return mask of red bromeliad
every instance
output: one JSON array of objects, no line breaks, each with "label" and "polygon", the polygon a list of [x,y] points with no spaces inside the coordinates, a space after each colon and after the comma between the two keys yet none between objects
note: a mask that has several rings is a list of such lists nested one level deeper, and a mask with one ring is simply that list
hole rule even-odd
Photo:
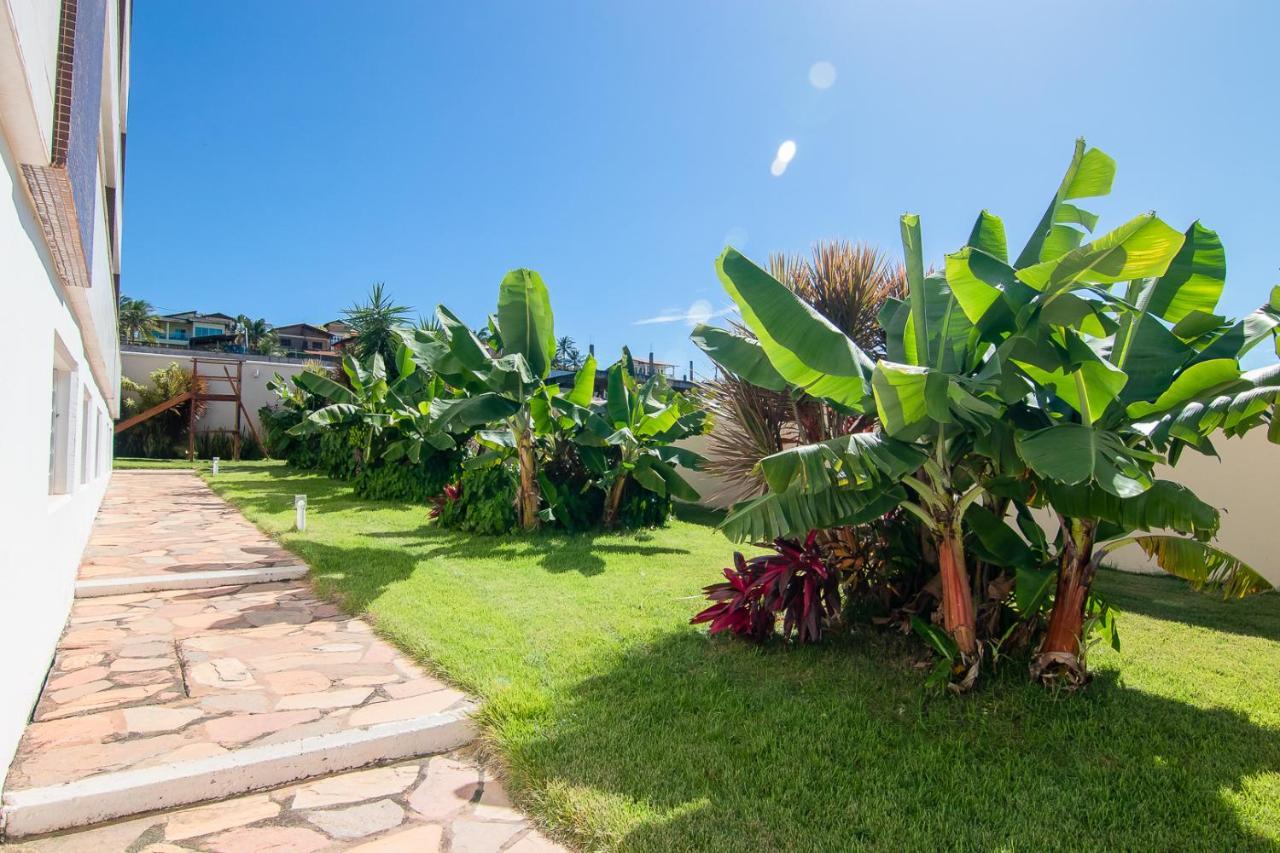
[{"label": "red bromeliad", "polygon": [[839,576],[826,566],[816,542],[817,532],[812,530],[803,543],[779,537],[769,545],[777,552],[746,560],[740,552],[734,555],[735,566],[724,570],[726,582],[706,586],[704,591],[713,604],[695,616],[690,623],[710,622],[710,633],[725,631],[758,640],[766,639],[774,634],[778,613],[783,615],[783,639],[789,639],[794,631],[798,643],[820,642],[825,625],[840,612]]}]

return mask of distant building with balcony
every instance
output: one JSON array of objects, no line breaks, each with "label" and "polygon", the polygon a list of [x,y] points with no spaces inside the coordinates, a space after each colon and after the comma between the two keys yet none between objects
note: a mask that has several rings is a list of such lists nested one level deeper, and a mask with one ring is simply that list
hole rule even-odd
[{"label": "distant building with balcony", "polygon": [[339,356],[333,349],[334,336],[327,327],[317,326],[305,323],[295,323],[274,328],[278,345],[287,355],[328,359],[333,359]]},{"label": "distant building with balcony", "polygon": [[236,318],[220,313],[205,314],[197,311],[187,311],[174,314],[156,317],[159,328],[155,336],[155,343],[172,346],[197,346],[215,342],[211,339],[231,337],[235,336]]}]

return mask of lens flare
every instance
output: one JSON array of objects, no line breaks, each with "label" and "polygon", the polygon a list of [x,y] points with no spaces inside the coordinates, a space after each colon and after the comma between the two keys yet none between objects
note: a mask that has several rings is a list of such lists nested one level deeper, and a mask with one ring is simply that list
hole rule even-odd
[{"label": "lens flare", "polygon": [[809,70],[809,80],[812,86],[818,89],[823,90],[830,88],[835,82],[837,75],[835,66],[830,62],[825,60],[814,63]]}]

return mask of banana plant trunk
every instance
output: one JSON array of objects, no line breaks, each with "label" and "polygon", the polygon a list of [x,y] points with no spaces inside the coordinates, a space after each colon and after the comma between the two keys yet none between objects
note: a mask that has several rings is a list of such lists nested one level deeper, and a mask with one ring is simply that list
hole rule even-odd
[{"label": "banana plant trunk", "polygon": [[536,469],[536,462],[531,431],[527,424],[518,424],[515,429],[519,474],[518,514],[521,527],[526,531],[536,530],[539,526],[539,518],[538,514],[541,498]]},{"label": "banana plant trunk", "polygon": [[942,591],[942,601],[944,628],[954,639],[966,663],[975,660],[978,653],[975,612],[966,565],[963,540],[953,525],[946,524],[938,544],[938,554]]},{"label": "banana plant trunk", "polygon": [[1088,678],[1082,652],[1085,609],[1096,567],[1093,552],[1097,531],[1097,521],[1083,519],[1069,519],[1064,517],[1060,521],[1068,535],[1064,537],[1065,545],[1060,558],[1055,597],[1045,638],[1031,666],[1032,677],[1046,684],[1058,684],[1071,688],[1082,686]]},{"label": "banana plant trunk", "polygon": [[625,473],[620,473],[611,486],[608,495],[603,522],[606,529],[612,529],[616,524],[627,477]]}]

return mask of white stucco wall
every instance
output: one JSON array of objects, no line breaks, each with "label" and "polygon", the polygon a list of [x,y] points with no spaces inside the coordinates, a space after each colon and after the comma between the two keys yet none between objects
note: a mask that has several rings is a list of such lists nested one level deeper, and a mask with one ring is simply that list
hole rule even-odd
[{"label": "white stucco wall", "polygon": [[[6,349],[11,355],[6,385],[6,417],[0,420],[0,469],[5,475],[0,497],[0,599],[5,605],[0,631],[0,779],[8,765],[41,688],[69,610],[77,570],[111,472],[112,420],[118,401],[119,367],[113,275],[118,258],[109,245],[102,181],[98,187],[89,288],[62,288],[21,172],[21,164],[48,166],[50,158],[60,2],[56,0],[0,0],[0,279],[13,321],[7,330]],[[123,100],[118,92],[110,95],[102,132],[118,135]],[[119,175],[118,147],[113,140],[99,171]],[[108,22],[116,17],[115,3],[109,2]],[[111,69],[119,58],[111,51]],[[55,366],[60,372],[55,394]]]},{"label": "white stucco wall", "polygon": [[[0,529],[3,543],[0,576],[5,610],[0,622],[0,681],[0,769],[7,766],[41,686],[69,608],[76,571],[110,472],[110,418],[103,390],[90,369],[80,326],[54,273],[38,222],[26,199],[19,168],[4,137],[0,136],[0,259],[8,308],[22,321],[9,324],[7,349],[15,358],[6,374],[7,416],[0,420],[0,471],[4,471],[4,488],[0,490]],[[49,471],[54,358],[60,347],[72,370],[64,436],[70,484],[65,494],[51,495]],[[90,396],[90,440],[87,449],[83,442],[83,394]],[[87,482],[81,483],[80,474],[87,453],[91,469]],[[114,304],[109,279],[96,287]],[[114,311],[109,313],[114,336]]]},{"label": "white stucco wall", "polygon": [[[277,372],[287,378],[303,371],[303,364],[247,360],[244,364],[242,398],[249,417],[261,436],[261,425],[258,419],[258,410],[277,401],[276,395],[265,387]],[[178,352],[142,352],[126,351],[121,354],[123,375],[143,385],[150,384],[150,373],[176,363],[186,370],[191,370],[194,356]],[[197,424],[197,432],[213,429],[233,429],[235,425],[235,403],[215,401],[208,403],[205,415]],[[230,388],[225,381],[209,384],[210,393],[230,393]],[[210,365],[201,365],[201,375],[210,373],[221,374],[221,368]],[[219,358],[217,353],[203,353],[206,358]],[[234,377],[234,365],[227,366]]]}]

